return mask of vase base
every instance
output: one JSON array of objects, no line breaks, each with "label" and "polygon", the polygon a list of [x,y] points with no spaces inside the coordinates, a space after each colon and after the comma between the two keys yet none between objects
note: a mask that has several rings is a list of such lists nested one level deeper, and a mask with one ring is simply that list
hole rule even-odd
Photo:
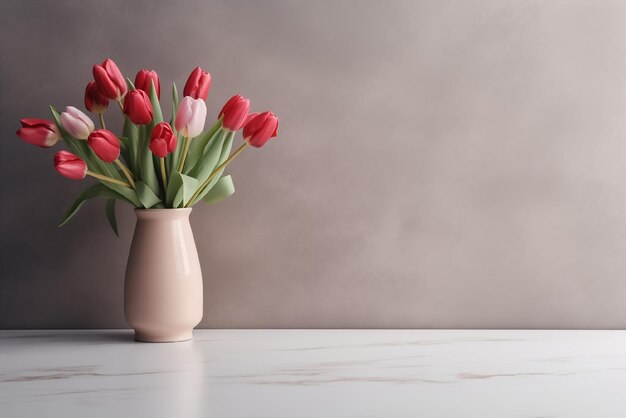
[{"label": "vase base", "polygon": [[165,343],[180,342],[187,341],[192,339],[192,331],[187,331],[174,333],[162,332],[147,332],[135,330],[135,340],[140,342],[159,343]]}]

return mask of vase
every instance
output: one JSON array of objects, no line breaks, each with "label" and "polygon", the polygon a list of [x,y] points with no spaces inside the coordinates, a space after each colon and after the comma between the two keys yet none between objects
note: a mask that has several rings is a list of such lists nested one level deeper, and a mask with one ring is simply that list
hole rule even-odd
[{"label": "vase", "polygon": [[181,209],[135,209],[137,220],[128,260],[125,279],[124,309],[127,322],[135,331],[135,340],[147,342],[174,342],[192,339],[192,330],[201,320],[203,313],[203,289],[201,269],[189,219],[192,208]]}]

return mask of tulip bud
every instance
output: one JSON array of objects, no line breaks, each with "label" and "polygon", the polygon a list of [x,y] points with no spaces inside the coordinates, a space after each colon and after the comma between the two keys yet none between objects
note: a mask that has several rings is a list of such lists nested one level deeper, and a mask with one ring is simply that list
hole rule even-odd
[{"label": "tulip bud", "polygon": [[88,141],[88,145],[101,160],[108,163],[114,162],[120,156],[120,144],[118,139],[113,132],[105,129],[100,129],[92,132],[89,136]]},{"label": "tulip bud", "polygon": [[158,98],[160,98],[160,81],[158,75],[154,70],[150,70],[142,69],[136,75],[134,84],[136,89],[143,90],[149,97],[150,93],[151,84],[154,83],[156,93]]},{"label": "tulip bud", "polygon": [[77,108],[71,106],[67,106],[66,111],[61,114],[61,121],[64,128],[70,135],[77,139],[85,140],[95,128],[93,121],[90,118]]},{"label": "tulip bud", "polygon": [[153,129],[151,135],[149,147],[153,154],[160,158],[164,158],[168,153],[172,153],[175,151],[177,144],[177,138],[173,131],[171,126],[166,122],[163,122],[156,125]]},{"label": "tulip bud", "polygon": [[60,174],[70,179],[79,180],[85,178],[87,171],[87,166],[85,162],[77,156],[67,151],[63,150],[56,153],[53,160],[55,168]]},{"label": "tulip bud", "polygon": [[128,88],[124,78],[116,64],[111,59],[107,59],[101,64],[97,64],[93,66],[93,73],[94,79],[97,84],[99,91],[107,98],[118,101],[126,95]]},{"label": "tulip bud", "polygon": [[250,103],[248,99],[240,95],[236,95],[230,98],[219,113],[218,118],[223,116],[222,127],[231,131],[236,131],[242,128],[248,114]]},{"label": "tulip bud", "polygon": [[184,87],[183,96],[189,96],[195,99],[202,98],[200,99],[206,100],[208,96],[211,85],[211,77],[210,73],[204,72],[200,67],[196,67],[192,72],[189,77]]},{"label": "tulip bud", "polygon": [[134,123],[140,125],[149,124],[153,117],[153,107],[147,94],[143,90],[135,89],[128,94],[124,101],[123,111],[130,119]]},{"label": "tulip bud", "polygon": [[277,132],[279,121],[277,117],[270,111],[258,114],[249,120],[245,126],[243,132],[244,140],[250,145],[257,148],[262,146],[272,138],[277,136]]},{"label": "tulip bud", "polygon": [[185,96],[181,101],[176,115],[175,124],[176,129],[185,137],[190,138],[198,136],[202,131],[204,127],[207,112],[206,105],[203,99],[195,99],[189,96]]},{"label": "tulip bud", "polygon": [[51,147],[57,143],[60,138],[60,134],[55,123],[49,120],[32,118],[24,118],[20,120],[22,127],[16,133],[20,138],[26,142],[39,147],[46,148]]},{"label": "tulip bud", "polygon": [[95,81],[90,81],[87,85],[85,91],[84,103],[86,108],[91,112],[96,113],[102,113],[108,108],[109,99],[104,96],[99,90]]}]

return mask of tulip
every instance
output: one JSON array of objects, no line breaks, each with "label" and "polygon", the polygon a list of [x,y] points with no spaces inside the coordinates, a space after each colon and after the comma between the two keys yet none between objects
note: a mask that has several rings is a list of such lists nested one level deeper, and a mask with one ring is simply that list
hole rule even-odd
[{"label": "tulip", "polygon": [[153,154],[159,157],[161,173],[164,189],[167,189],[167,178],[165,166],[165,158],[168,153],[172,153],[175,151],[177,144],[177,138],[173,131],[172,127],[166,122],[163,122],[156,125],[152,130],[149,147]]},{"label": "tulip", "polygon": [[204,72],[200,67],[196,67],[192,72],[189,77],[185,85],[183,92],[183,96],[189,96],[195,99],[201,99],[206,100],[208,96],[211,85],[211,77],[210,73]]},{"label": "tulip", "polygon": [[124,101],[123,111],[130,119],[134,124],[143,125],[150,123],[153,117],[153,108],[150,100],[147,94],[143,90],[135,89],[128,94]]},{"label": "tulip", "polygon": [[160,81],[158,75],[154,70],[150,70],[142,69],[136,74],[135,81],[135,88],[142,90],[149,96],[150,92],[151,84],[154,84],[156,93],[158,98],[160,98]]},{"label": "tulip", "polygon": [[20,120],[22,127],[16,132],[17,136],[26,142],[39,147],[46,148],[51,147],[59,141],[61,137],[58,129],[55,123],[49,120],[33,118],[24,118]]},{"label": "tulip", "polygon": [[246,120],[249,111],[250,103],[248,99],[240,95],[236,95],[230,98],[219,113],[218,118],[223,117],[222,126],[226,129],[232,131],[236,131],[242,128]]},{"label": "tulip", "polygon": [[129,184],[120,180],[89,171],[86,163],[82,159],[68,151],[63,150],[56,153],[53,160],[55,168],[60,174],[70,179],[76,180],[80,180],[84,178],[88,175],[100,179],[100,180],[109,182],[128,187]]},{"label": "tulip", "polygon": [[60,174],[70,179],[80,180],[86,177],[88,169],[85,162],[77,156],[67,151],[63,150],[56,153],[53,160],[55,168]]},{"label": "tulip", "polygon": [[152,131],[149,147],[153,154],[160,158],[164,158],[168,153],[172,153],[175,151],[177,144],[177,138],[168,122],[163,122],[156,125]]},{"label": "tulip", "polygon": [[93,75],[98,88],[103,95],[109,99],[119,101],[126,95],[128,88],[124,78],[116,64],[111,59],[107,59],[101,64],[97,64],[93,66]]},{"label": "tulip", "polygon": [[178,171],[182,173],[189,148],[191,138],[198,136],[202,131],[205,122],[207,109],[204,100],[200,99],[195,99],[189,96],[187,96],[182,99],[177,112],[175,120],[175,126],[184,138],[184,143],[183,150],[181,154],[178,167]]},{"label": "tulip", "polygon": [[66,111],[61,114],[61,121],[64,128],[70,135],[77,139],[85,140],[95,128],[93,121],[90,118],[77,108],[71,106],[67,106]]},{"label": "tulip", "polygon": [[199,135],[203,131],[207,111],[205,102],[201,99],[194,99],[188,96],[183,98],[180,104],[176,115],[175,124],[176,129],[185,137],[192,138]]},{"label": "tulip", "polygon": [[121,170],[128,180],[131,187],[135,188],[133,177],[129,169],[118,159],[120,154],[120,142],[116,135],[111,131],[104,129],[100,129],[92,132],[89,136],[87,143],[94,153],[103,161],[109,163],[115,163]]},{"label": "tulip", "polygon": [[87,85],[85,91],[84,103],[86,108],[91,112],[96,113],[104,113],[108,106],[109,99],[102,94],[98,88],[95,81],[90,81]]},{"label": "tulip", "polygon": [[120,156],[120,144],[118,139],[113,132],[105,129],[100,129],[92,132],[89,136],[87,141],[89,146],[100,159],[108,163],[114,162]]},{"label": "tulip", "polygon": [[259,148],[269,141],[272,137],[276,137],[279,121],[277,117],[273,113],[268,111],[256,115],[249,120],[244,127],[243,131],[243,135],[245,142],[254,147]]}]

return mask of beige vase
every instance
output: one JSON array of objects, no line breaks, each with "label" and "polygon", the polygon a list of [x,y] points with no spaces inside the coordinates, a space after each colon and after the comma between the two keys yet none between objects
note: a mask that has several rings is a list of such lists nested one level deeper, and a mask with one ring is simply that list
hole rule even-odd
[{"label": "beige vase", "polygon": [[127,265],[125,283],[124,307],[126,320],[135,331],[135,339],[139,341],[152,342],[172,342],[192,339],[192,330],[201,320],[203,313],[203,289],[201,269],[189,219],[192,208],[183,209],[135,209],[137,220]]}]

